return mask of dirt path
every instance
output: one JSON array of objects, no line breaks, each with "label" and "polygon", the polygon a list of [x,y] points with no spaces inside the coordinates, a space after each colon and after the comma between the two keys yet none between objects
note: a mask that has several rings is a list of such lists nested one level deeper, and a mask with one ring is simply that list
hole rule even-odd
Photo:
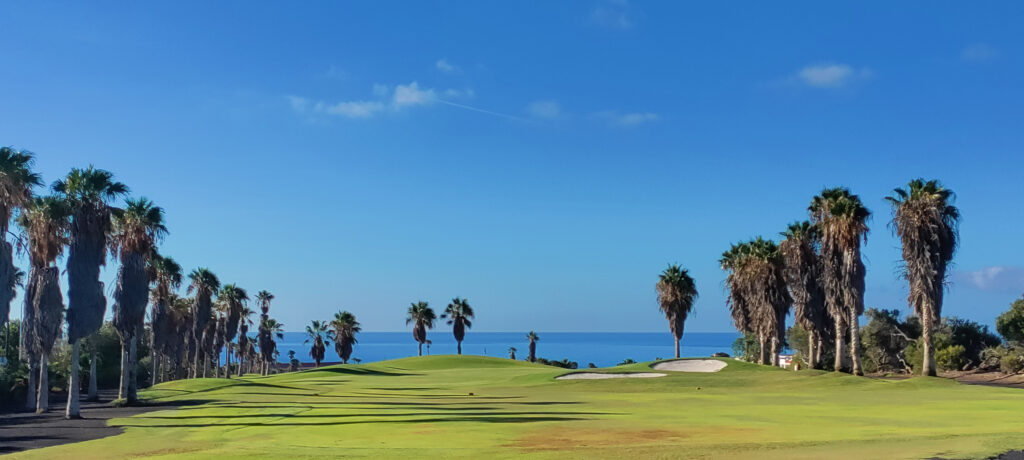
[{"label": "dirt path", "polygon": [[0,415],[0,455],[38,448],[96,439],[123,433],[123,428],[107,426],[107,421],[112,418],[125,417],[157,410],[162,410],[182,405],[183,401],[176,401],[172,404],[154,404],[130,407],[113,407],[108,404],[116,395],[116,391],[101,391],[99,402],[87,402],[83,400],[81,404],[82,419],[74,420],[64,420],[64,410],[67,397],[52,398],[50,403],[51,411],[44,414],[37,414],[33,412],[5,413]]}]

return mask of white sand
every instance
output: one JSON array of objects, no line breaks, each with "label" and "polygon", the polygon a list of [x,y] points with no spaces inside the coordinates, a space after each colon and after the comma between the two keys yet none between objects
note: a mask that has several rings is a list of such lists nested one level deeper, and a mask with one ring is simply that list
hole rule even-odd
[{"label": "white sand", "polygon": [[666,371],[689,372],[717,372],[726,367],[728,363],[718,360],[675,360],[671,361],[663,362],[654,365],[652,369]]},{"label": "white sand", "polygon": [[574,380],[605,379],[632,378],[648,378],[663,377],[667,375],[663,373],[642,373],[577,373],[560,376],[555,379],[561,380]]}]

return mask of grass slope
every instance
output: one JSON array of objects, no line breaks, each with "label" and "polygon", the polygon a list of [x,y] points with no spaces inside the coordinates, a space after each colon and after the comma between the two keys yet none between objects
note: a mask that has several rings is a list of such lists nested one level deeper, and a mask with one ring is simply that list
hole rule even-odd
[{"label": "grass slope", "polygon": [[[507,458],[526,454],[539,458],[872,458],[981,457],[1024,446],[1024,391],[966,385],[935,378],[883,381],[815,371],[791,372],[729,360],[726,369],[712,374],[673,373],[663,378],[555,381],[565,370],[509,360],[468,356],[433,356],[359,365],[334,366],[297,373],[227,380],[204,379],[164,383],[142,395],[154,399],[203,401],[199,404],[111,421],[126,428],[124,435],[15,454],[13,458],[65,458],[88,459],[135,457],[176,458],[304,458],[343,457]],[[650,371],[649,362],[613,368],[615,372]]]}]

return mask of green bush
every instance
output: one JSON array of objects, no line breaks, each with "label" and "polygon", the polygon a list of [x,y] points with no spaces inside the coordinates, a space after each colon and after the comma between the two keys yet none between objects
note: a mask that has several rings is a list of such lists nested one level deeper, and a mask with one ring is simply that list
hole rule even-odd
[{"label": "green bush", "polygon": [[1000,370],[1005,373],[1011,373],[1009,374],[1017,373],[1024,369],[1024,362],[1023,358],[1020,354],[1012,353],[1007,353],[1000,358]]},{"label": "green bush", "polygon": [[966,350],[964,346],[960,345],[951,345],[936,351],[935,358],[937,368],[945,370],[960,370],[966,363]]}]

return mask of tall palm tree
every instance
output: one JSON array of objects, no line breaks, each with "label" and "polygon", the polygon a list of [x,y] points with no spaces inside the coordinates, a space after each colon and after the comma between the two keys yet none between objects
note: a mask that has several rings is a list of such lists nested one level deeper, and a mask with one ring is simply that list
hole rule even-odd
[{"label": "tall palm tree", "polygon": [[865,267],[861,259],[861,244],[866,242],[868,230],[866,222],[871,212],[864,206],[859,197],[845,188],[824,189],[819,196],[813,197],[809,210],[812,220],[821,230],[821,250],[826,308],[835,321],[836,331],[836,358],[834,370],[841,371],[844,328],[848,328],[850,339],[850,351],[853,375],[863,375],[860,363],[859,348],[859,316],[864,312]]},{"label": "tall palm tree", "polygon": [[422,345],[427,342],[427,330],[432,329],[436,320],[436,315],[432,308],[429,307],[427,302],[421,301],[412,304],[408,310],[406,324],[413,324],[413,336],[418,344],[418,356],[422,356]]},{"label": "tall palm tree", "polygon": [[150,281],[149,260],[155,251],[156,245],[168,232],[164,222],[164,210],[145,198],[126,200],[126,208],[113,210],[113,231],[110,241],[110,252],[121,261],[114,294],[113,323],[121,340],[122,348],[120,398],[131,404],[136,402],[135,368],[137,364],[136,349],[136,339],[145,319],[145,308],[148,302]]},{"label": "tall palm tree", "polygon": [[894,190],[894,195],[886,198],[893,206],[892,228],[902,241],[903,275],[909,285],[908,303],[922,320],[923,359],[922,374],[935,377],[936,371],[932,347],[932,330],[941,316],[944,290],[947,277],[947,269],[954,256],[959,239],[958,230],[960,212],[952,203],[955,199],[955,194],[935,180],[913,179],[905,189],[898,188]]},{"label": "tall palm tree", "polygon": [[[47,360],[55,341],[59,338],[64,311],[63,295],[59,285],[59,269],[55,262],[62,254],[69,240],[68,235],[70,210],[65,201],[55,196],[34,199],[19,215],[18,222],[27,236],[31,270],[28,283],[25,288],[24,309],[21,331],[22,335],[21,350],[29,365],[28,400],[29,408],[41,413],[48,410],[49,393]],[[71,366],[77,368],[76,361]]]},{"label": "tall palm tree", "polygon": [[333,337],[335,341],[335,350],[345,365],[350,358],[353,350],[353,345],[358,342],[355,336],[359,332],[361,332],[361,327],[355,316],[351,313],[347,311],[342,311],[335,314],[334,319],[329,323],[333,330]]},{"label": "tall palm tree", "polygon": [[267,290],[263,290],[257,293],[256,299],[261,311],[261,315],[258,332],[258,344],[261,358],[264,364],[262,374],[266,376],[269,370],[267,366],[272,362],[275,346],[273,342],[273,332],[264,328],[270,318],[269,313],[272,300],[276,297]]},{"label": "tall palm tree", "polygon": [[535,332],[531,331],[525,336],[529,342],[529,348],[528,361],[532,362],[536,362],[536,342],[539,341],[539,336]]},{"label": "tall palm tree", "polygon": [[466,329],[470,329],[472,325],[471,320],[474,319],[474,312],[467,300],[456,297],[452,301],[447,307],[445,311],[440,317],[442,319],[447,319],[447,324],[453,326],[453,334],[457,344],[457,352],[460,356],[462,352],[461,343],[465,336]]},{"label": "tall palm tree", "polygon": [[238,344],[239,375],[244,375],[246,371],[245,367],[248,363],[248,353],[251,343],[248,333],[249,327],[253,325],[252,318],[254,311],[247,305],[243,305],[241,312],[239,325]]},{"label": "tall palm tree", "polygon": [[65,178],[57,181],[52,185],[52,189],[66,200],[72,210],[69,252],[67,262],[68,292],[67,327],[68,341],[72,346],[71,372],[69,386],[74,389],[68,399],[66,418],[78,418],[78,392],[80,376],[78,370],[79,340],[97,331],[101,327],[106,310],[106,300],[103,283],[99,281],[100,268],[105,265],[108,240],[112,229],[110,202],[127,194],[129,189],[122,183],[115,181],[111,172],[90,167],[84,169],[73,168]]},{"label": "tall palm tree", "polygon": [[313,320],[310,325],[306,326],[305,331],[308,337],[303,343],[308,343],[312,342],[313,344],[310,350],[310,356],[314,359],[317,369],[324,358],[326,349],[331,344],[325,337],[328,332],[328,323],[323,321]]},{"label": "tall palm tree", "polygon": [[[226,317],[224,341],[229,344],[233,341],[239,330],[239,324],[241,320],[243,308],[249,299],[247,292],[243,289],[234,284],[228,284],[222,287],[218,295],[218,300],[224,303]],[[226,373],[228,378],[230,378],[230,348],[229,346],[226,358]]]},{"label": "tall palm tree", "polygon": [[212,297],[218,290],[220,286],[220,282],[216,275],[207,268],[198,268],[189,273],[190,284],[187,290],[188,294],[195,294],[195,301],[192,312],[193,320],[193,338],[196,345],[195,350],[195,357],[193,362],[192,377],[197,379],[202,361],[200,352],[203,344],[209,340],[204,341],[204,335],[216,330],[208,328],[209,322],[212,317],[213,302]]},{"label": "tall palm tree", "polygon": [[825,308],[821,276],[822,276],[821,261],[818,252],[820,241],[819,228],[808,221],[791,223],[785,232],[779,234],[785,238],[779,246],[784,262],[784,273],[788,289],[794,303],[794,313],[796,322],[808,332],[808,365],[812,368],[816,367],[823,343],[823,337],[827,328],[827,315]]},{"label": "tall palm tree", "polygon": [[509,347],[508,351],[509,353],[509,357],[511,360],[515,360],[516,359],[516,355],[517,349],[514,347]]},{"label": "tall palm tree", "polygon": [[757,334],[759,347],[758,363],[767,364],[770,356],[772,366],[777,364],[777,357],[784,333],[785,319],[792,301],[788,294],[782,272],[783,268],[781,256],[775,243],[759,237],[751,241],[735,245],[723,255],[721,262],[724,269],[731,271],[727,283],[730,289],[729,300],[733,313],[734,321],[742,331]]},{"label": "tall palm tree", "polygon": [[698,294],[693,278],[689,275],[687,270],[675,265],[669,265],[667,269],[662,272],[656,285],[657,299],[661,309],[669,323],[670,330],[674,337],[675,353],[676,358],[680,358],[680,341],[683,334],[684,324],[688,316],[692,311]]},{"label": "tall palm tree", "polygon": [[[32,188],[42,185],[41,177],[32,171],[34,156],[31,152],[15,150],[9,147],[0,147],[0,328],[4,325],[9,318],[10,305],[14,298],[16,282],[14,278],[19,270],[13,265],[13,248],[7,237],[13,212],[31,204],[33,199]],[[4,289],[10,285],[10,289]]]},{"label": "tall palm tree", "polygon": [[154,253],[150,260],[150,268],[155,284],[150,294],[152,303],[150,313],[152,377],[152,385],[159,383],[162,375],[161,361],[167,354],[169,342],[177,339],[178,324],[175,320],[172,310],[176,290],[180,288],[183,278],[181,266],[172,258]]},{"label": "tall palm tree", "polygon": [[273,318],[267,318],[261,322],[260,328],[262,332],[265,330],[269,338],[265,346],[262,339],[260,345],[260,352],[264,360],[264,366],[263,375],[269,374],[272,363],[276,362],[277,351],[276,344],[274,337],[283,340],[284,324],[279,322]]}]

